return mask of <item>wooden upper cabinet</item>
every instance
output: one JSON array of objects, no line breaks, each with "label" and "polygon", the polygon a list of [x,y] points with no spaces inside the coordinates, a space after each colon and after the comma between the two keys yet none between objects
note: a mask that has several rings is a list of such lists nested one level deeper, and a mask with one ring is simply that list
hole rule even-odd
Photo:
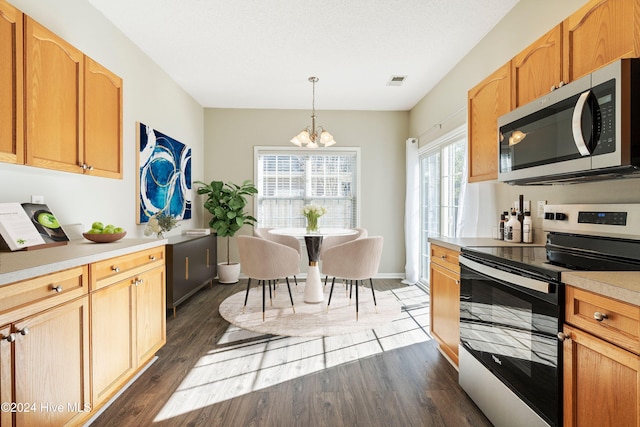
[{"label": "wooden upper cabinet", "polygon": [[513,58],[511,63],[513,82],[512,86],[513,106],[515,109],[548,93],[553,89],[559,86],[563,79],[562,70],[562,23],[547,33]]},{"label": "wooden upper cabinet", "polygon": [[636,57],[640,56],[640,29],[639,25],[640,17],[640,0],[592,0],[564,21],[564,81],[572,81],[592,71],[618,59]]},{"label": "wooden upper cabinet", "polygon": [[72,172],[81,172],[83,155],[81,142],[83,121],[83,53],[72,46],[27,16],[25,20],[25,95],[26,163],[34,166]]},{"label": "wooden upper cabinet", "polygon": [[85,55],[85,67],[84,80],[85,84],[84,99],[84,161],[90,174],[113,178],[122,178],[122,79]]},{"label": "wooden upper cabinet", "polygon": [[498,144],[498,138],[497,119],[502,115],[510,111],[512,106],[511,99],[511,66],[508,62],[469,91],[468,102],[468,130],[469,144],[468,148],[469,164],[469,182],[474,182],[497,179]]},{"label": "wooden upper cabinet", "polygon": [[0,5],[0,161],[19,164],[24,164],[23,115],[23,46],[23,13],[1,0]]}]

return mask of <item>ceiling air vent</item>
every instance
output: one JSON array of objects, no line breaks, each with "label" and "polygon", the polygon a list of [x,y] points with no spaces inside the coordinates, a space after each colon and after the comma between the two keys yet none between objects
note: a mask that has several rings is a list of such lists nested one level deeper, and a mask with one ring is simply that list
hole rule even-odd
[{"label": "ceiling air vent", "polygon": [[402,76],[394,75],[396,76],[391,76],[391,77],[387,83],[387,86],[401,86],[406,78],[408,76]]}]

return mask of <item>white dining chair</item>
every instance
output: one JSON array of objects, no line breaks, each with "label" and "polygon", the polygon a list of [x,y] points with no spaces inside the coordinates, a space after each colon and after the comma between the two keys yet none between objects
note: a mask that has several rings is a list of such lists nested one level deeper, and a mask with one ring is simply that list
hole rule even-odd
[{"label": "white dining chair", "polygon": [[[364,228],[355,228],[356,233],[347,235],[328,236],[324,238],[322,244],[319,258],[322,262],[324,252],[329,249],[340,244],[344,243],[361,238],[364,238],[368,236],[368,231]],[[328,281],[329,275],[325,275],[324,286],[326,287]]]},{"label": "white dining chair", "polygon": [[[294,236],[275,234],[268,232],[274,228],[260,227],[254,227],[253,232],[254,236],[258,237],[274,242],[288,246],[296,250],[302,258],[302,246],[300,240]],[[297,280],[297,276],[295,275],[293,276],[295,285],[298,286]],[[274,290],[277,283],[277,280],[274,284]]]},{"label": "white dining chair", "polygon": [[262,312],[263,322],[265,319],[265,313],[266,287],[268,281],[271,300],[271,291],[270,282],[285,277],[293,311],[295,314],[295,309],[288,278],[290,276],[294,276],[299,273],[300,254],[292,248],[263,238],[248,236],[238,236],[238,245],[241,267],[244,272],[248,277],[248,280],[243,310],[246,308],[250,288],[252,279],[258,280],[258,284],[262,283]]},{"label": "white dining chair", "polygon": [[338,245],[326,250],[323,260],[323,271],[328,275],[333,277],[327,307],[328,311],[330,304],[336,277],[349,280],[352,293],[355,285],[356,307],[356,320],[358,320],[359,308],[358,282],[369,279],[374,303],[377,309],[377,304],[375,296],[375,292],[372,278],[377,274],[382,253],[383,243],[383,236],[374,236],[372,237],[360,238]]}]

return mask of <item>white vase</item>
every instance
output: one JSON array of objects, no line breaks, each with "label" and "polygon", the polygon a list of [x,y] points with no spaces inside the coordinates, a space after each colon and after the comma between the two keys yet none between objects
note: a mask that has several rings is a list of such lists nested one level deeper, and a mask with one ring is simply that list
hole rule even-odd
[{"label": "white vase", "polygon": [[240,268],[240,263],[229,263],[231,264],[223,263],[218,263],[218,282],[222,284],[233,284],[239,282]]}]

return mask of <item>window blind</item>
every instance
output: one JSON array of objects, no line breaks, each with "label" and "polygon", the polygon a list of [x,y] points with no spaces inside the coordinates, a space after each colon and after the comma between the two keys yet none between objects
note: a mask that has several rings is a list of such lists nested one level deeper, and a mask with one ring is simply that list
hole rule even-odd
[{"label": "window blind", "polygon": [[310,204],[324,206],[328,212],[318,220],[320,227],[339,227],[349,228],[356,227],[357,217],[357,202],[358,151],[310,150],[276,150],[264,148],[256,150],[256,185],[258,189],[256,215],[259,227],[306,227],[306,221],[301,212],[304,206]]}]

